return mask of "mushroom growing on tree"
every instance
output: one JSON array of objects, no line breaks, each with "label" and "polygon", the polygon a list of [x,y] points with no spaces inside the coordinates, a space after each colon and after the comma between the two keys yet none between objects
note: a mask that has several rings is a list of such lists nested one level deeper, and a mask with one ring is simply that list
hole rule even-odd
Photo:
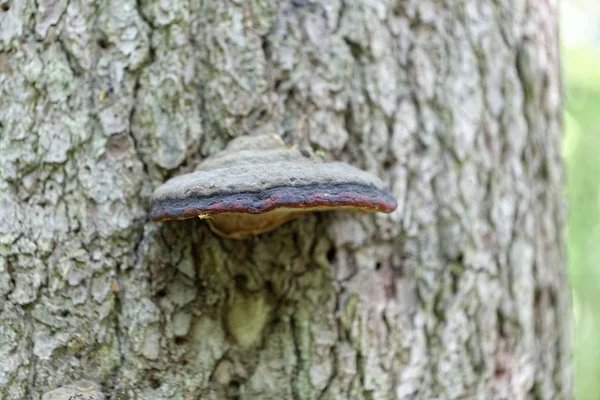
[{"label": "mushroom growing on tree", "polygon": [[241,136],[231,141],[224,151],[205,160],[196,171],[172,178],[154,191],[151,216],[154,221],[186,219],[196,217],[206,219],[214,232],[224,237],[240,239],[252,235],[268,232],[306,212],[325,210],[343,210],[363,212],[391,212],[397,207],[396,201],[379,178],[367,172],[341,162],[326,162],[309,150],[285,146],[280,138],[274,135]]}]

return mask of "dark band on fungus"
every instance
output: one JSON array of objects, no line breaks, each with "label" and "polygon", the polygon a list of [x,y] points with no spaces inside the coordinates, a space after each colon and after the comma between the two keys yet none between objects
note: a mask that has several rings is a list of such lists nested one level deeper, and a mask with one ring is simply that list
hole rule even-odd
[{"label": "dark band on fungus", "polygon": [[397,206],[396,201],[387,190],[377,188],[373,186],[357,183],[331,183],[325,184],[316,182],[306,185],[278,185],[258,191],[243,191],[229,190],[221,191],[208,195],[190,195],[182,198],[170,197],[156,199],[151,212],[152,220],[157,221],[192,218],[200,216],[208,216],[223,213],[236,213],[261,214],[277,208],[285,207],[299,209],[324,207],[351,207],[368,211],[392,212]]}]

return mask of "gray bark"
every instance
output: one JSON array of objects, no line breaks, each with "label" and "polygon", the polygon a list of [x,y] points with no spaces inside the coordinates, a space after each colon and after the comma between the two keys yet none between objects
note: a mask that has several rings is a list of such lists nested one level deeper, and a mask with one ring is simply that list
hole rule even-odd
[{"label": "gray bark", "polygon": [[[556,2],[501,0],[490,2],[449,0],[193,1],[0,0],[0,399],[37,399],[51,390],[78,390],[70,383],[84,379],[95,382],[108,399],[212,399],[567,398],[571,396],[569,291],[565,274],[563,174],[559,148],[562,112]],[[271,233],[242,241],[218,238],[200,220],[155,224],[147,218],[151,190],[172,176],[193,170],[200,160],[222,149],[233,136],[270,132],[280,134],[286,142],[310,146],[383,177],[399,200],[399,208],[390,215],[311,214]]]}]

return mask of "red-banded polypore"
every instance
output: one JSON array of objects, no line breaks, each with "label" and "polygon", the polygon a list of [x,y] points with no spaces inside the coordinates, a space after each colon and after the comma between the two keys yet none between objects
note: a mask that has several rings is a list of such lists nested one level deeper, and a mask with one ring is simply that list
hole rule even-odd
[{"label": "red-banded polypore", "polygon": [[321,210],[344,210],[364,212],[392,212],[396,207],[396,201],[379,178],[367,172],[341,162],[326,162],[311,151],[285,146],[279,137],[270,135],[239,137],[231,141],[224,151],[207,159],[193,172],[172,178],[155,190],[152,198],[153,204],[151,216],[154,221],[177,220],[198,217],[207,219],[214,232],[225,237],[241,238],[270,231],[306,212]]}]

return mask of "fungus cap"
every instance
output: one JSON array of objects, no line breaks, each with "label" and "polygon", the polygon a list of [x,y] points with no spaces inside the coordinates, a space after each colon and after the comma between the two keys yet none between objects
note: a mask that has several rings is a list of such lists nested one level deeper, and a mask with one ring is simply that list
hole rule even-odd
[{"label": "fungus cap", "polygon": [[320,210],[347,210],[363,212],[392,212],[396,207],[396,202],[379,177],[341,162],[325,162],[310,151],[286,147],[279,137],[268,135],[239,137],[231,141],[224,151],[207,159],[193,172],[172,178],[156,189],[152,197],[153,205],[150,218],[155,221],[187,219],[195,217],[206,218],[214,232],[226,237],[239,238],[270,231],[305,212]]}]

